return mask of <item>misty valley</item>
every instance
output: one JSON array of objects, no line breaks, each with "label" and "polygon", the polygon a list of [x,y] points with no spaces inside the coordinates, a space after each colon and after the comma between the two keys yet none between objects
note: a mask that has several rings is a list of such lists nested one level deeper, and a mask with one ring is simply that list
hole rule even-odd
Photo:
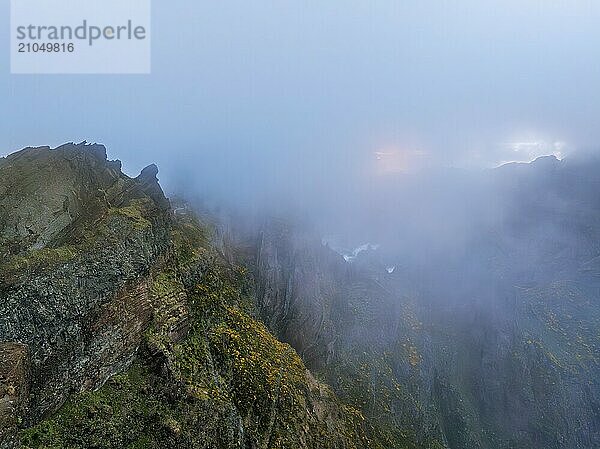
[{"label": "misty valley", "polygon": [[199,192],[164,192],[158,182],[159,168],[151,164],[133,178],[123,173],[121,161],[111,161],[103,145],[81,143],[50,147],[27,148],[0,159],[0,447],[5,448],[504,448],[600,448],[600,198],[600,158],[588,154],[570,158],[542,157],[530,163],[509,163],[493,169],[430,169],[382,174],[357,196],[336,188],[293,209],[294,200],[236,204],[222,203]]}]

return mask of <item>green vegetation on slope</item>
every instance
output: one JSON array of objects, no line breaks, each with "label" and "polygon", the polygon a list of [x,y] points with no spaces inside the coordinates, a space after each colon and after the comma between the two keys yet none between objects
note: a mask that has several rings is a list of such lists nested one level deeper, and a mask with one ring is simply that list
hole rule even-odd
[{"label": "green vegetation on slope", "polygon": [[[251,284],[245,269],[228,265],[209,245],[210,232],[193,217],[182,216],[173,230],[174,255],[155,276],[150,294],[154,309],[154,322],[147,332],[142,354],[127,372],[113,377],[99,390],[74,396],[55,414],[36,426],[22,431],[22,441],[27,448],[152,448],[175,447],[214,448],[360,448],[373,447],[363,433],[363,417],[359,411],[338,401],[330,389],[313,379],[292,347],[276,340],[263,324],[252,317]],[[136,212],[117,214],[140,223]]]}]

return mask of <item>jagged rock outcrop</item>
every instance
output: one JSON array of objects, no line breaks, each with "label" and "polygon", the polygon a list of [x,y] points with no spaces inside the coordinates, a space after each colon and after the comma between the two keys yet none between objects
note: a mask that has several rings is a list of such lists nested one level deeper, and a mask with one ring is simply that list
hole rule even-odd
[{"label": "jagged rock outcrop", "polygon": [[[10,347],[22,354],[20,364],[31,366],[22,380],[22,390],[31,393],[20,398],[27,411],[21,415],[25,424],[34,422],[45,414],[57,408],[71,393],[97,388],[110,376],[128,366],[140,344],[143,331],[148,327],[152,310],[148,297],[148,287],[153,271],[169,251],[169,211],[167,199],[157,194],[158,182],[141,182],[121,174],[119,162],[107,162],[105,148],[99,145],[69,144],[53,150],[46,148],[26,149],[3,160],[0,166],[0,298],[0,338],[7,353]],[[5,371],[15,364],[11,356],[0,360],[0,370]]]}]

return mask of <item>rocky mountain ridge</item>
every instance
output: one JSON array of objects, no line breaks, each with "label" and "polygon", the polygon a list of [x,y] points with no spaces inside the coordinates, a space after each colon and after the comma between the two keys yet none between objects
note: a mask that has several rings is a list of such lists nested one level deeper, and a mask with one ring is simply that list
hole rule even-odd
[{"label": "rocky mountain ridge", "polygon": [[292,348],[277,341],[260,322],[252,317],[253,306],[243,268],[227,263],[210,242],[211,226],[203,224],[191,214],[174,215],[158,184],[154,165],[144,169],[137,178],[129,178],[120,171],[120,163],[108,161],[101,145],[69,144],[56,148],[29,148],[0,160],[0,394],[0,445],[5,448],[28,447],[369,447],[360,412],[338,401],[333,392],[312,377]]}]

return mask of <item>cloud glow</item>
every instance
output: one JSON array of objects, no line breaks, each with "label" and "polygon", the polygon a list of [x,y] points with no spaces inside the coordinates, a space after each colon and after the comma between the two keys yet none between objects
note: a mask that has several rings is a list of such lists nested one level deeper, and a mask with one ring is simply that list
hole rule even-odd
[{"label": "cloud glow", "polygon": [[522,140],[520,141],[508,142],[501,145],[506,151],[507,155],[506,159],[500,161],[500,165],[513,162],[531,162],[540,157],[553,155],[560,160],[564,159],[567,144],[563,141],[528,140]]}]

